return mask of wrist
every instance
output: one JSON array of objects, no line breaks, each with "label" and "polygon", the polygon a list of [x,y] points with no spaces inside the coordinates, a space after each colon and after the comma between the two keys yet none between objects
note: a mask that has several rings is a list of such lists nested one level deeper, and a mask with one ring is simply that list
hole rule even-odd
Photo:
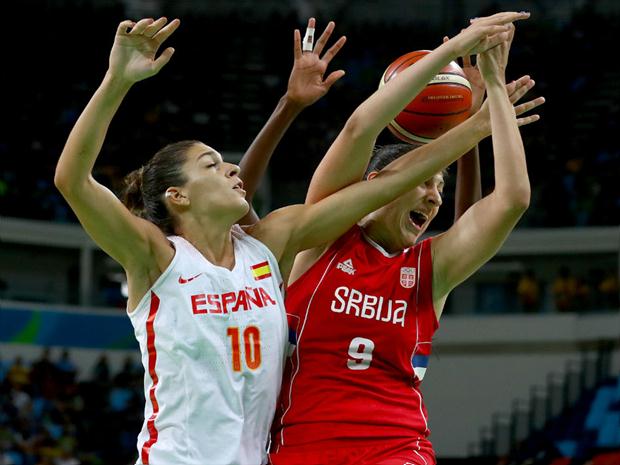
[{"label": "wrist", "polygon": [[279,107],[280,105],[284,111],[291,112],[294,114],[298,114],[307,106],[292,98],[287,91],[281,98],[279,102]]},{"label": "wrist", "polygon": [[451,39],[446,42],[442,43],[436,50],[440,51],[445,54],[446,58],[450,61],[454,61],[458,59],[461,55],[458,49],[454,39]]},{"label": "wrist", "polygon": [[105,75],[102,84],[108,88],[111,91],[119,93],[127,93],[134,83],[120,76],[113,74],[109,69]]},{"label": "wrist", "polygon": [[471,125],[471,129],[475,136],[478,142],[487,137],[491,134],[491,128],[490,121],[487,113],[486,115],[481,110],[473,115],[467,120]]},{"label": "wrist", "polygon": [[499,71],[483,77],[488,94],[489,90],[489,87],[496,87],[505,88],[506,82],[505,75],[505,71]]}]

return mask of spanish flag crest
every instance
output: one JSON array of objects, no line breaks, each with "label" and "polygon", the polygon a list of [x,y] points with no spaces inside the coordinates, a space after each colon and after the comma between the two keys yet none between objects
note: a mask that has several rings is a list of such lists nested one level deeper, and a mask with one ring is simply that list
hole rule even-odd
[{"label": "spanish flag crest", "polygon": [[255,280],[261,280],[272,276],[270,267],[268,261],[265,261],[251,266],[251,270]]}]

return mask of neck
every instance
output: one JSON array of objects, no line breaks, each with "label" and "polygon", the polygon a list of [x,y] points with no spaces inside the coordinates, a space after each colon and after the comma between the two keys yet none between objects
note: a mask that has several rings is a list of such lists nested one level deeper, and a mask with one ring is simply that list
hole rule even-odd
[{"label": "neck", "polygon": [[385,223],[376,218],[371,214],[364,218],[359,222],[359,226],[363,229],[365,234],[373,241],[380,246],[387,252],[391,254],[400,251],[397,245],[393,244],[390,240],[390,235],[388,230],[385,226]]},{"label": "neck", "polygon": [[224,267],[230,269],[234,268],[235,260],[234,251],[231,233],[231,227],[233,226],[228,224],[224,225],[209,221],[200,221],[196,219],[192,219],[184,222],[179,230],[179,235],[188,241],[208,260],[215,265]]}]

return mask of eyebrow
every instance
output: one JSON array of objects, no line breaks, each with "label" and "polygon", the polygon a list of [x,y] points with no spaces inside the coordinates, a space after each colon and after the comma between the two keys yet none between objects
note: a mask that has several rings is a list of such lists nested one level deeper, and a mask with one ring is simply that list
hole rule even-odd
[{"label": "eyebrow", "polygon": [[199,162],[203,157],[207,156],[211,157],[213,161],[220,161],[215,151],[209,150],[199,155],[197,159]]}]

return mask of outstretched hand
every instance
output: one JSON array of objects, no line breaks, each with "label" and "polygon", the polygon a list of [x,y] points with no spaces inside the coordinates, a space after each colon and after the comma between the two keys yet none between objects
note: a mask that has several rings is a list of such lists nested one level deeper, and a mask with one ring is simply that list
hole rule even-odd
[{"label": "outstretched hand", "polygon": [[170,46],[164,50],[159,57],[154,58],[163,42],[178,28],[180,21],[176,19],[166,25],[167,19],[163,17],[156,20],[150,19],[143,19],[137,22],[127,20],[120,23],[117,30],[109,61],[109,73],[130,83],[134,83],[157,74],[168,62],[174,53],[174,49]]},{"label": "outstretched hand", "polygon": [[[327,93],[333,84],[346,73],[342,70],[338,70],[331,73],[324,80],[324,75],[330,62],[346,42],[346,37],[343,36],[320,57],[335,27],[334,21],[329,23],[317,42],[312,51],[302,51],[302,45],[300,31],[296,29],[294,33],[294,62],[288,84],[287,95],[294,102],[304,107],[311,105]],[[316,19],[310,18],[308,22],[308,27],[314,28]]]},{"label": "outstretched hand", "polygon": [[491,49],[502,43],[507,41],[510,37],[512,22],[529,18],[530,14],[525,12],[503,12],[487,17],[472,19],[470,26],[463,30],[447,43],[451,45],[455,57],[478,54]]},{"label": "outstretched hand", "polygon": [[[509,97],[510,102],[514,105],[515,114],[517,117],[517,125],[520,127],[538,121],[541,117],[537,114],[530,115],[523,117],[519,116],[545,103],[544,97],[539,97],[521,104],[516,105],[526,93],[534,87],[535,81],[526,75],[506,85],[506,91]],[[482,106],[479,112],[488,121],[490,117],[488,101],[485,101]]]},{"label": "outstretched hand", "polygon": [[[470,115],[473,114],[479,110],[483,102],[486,88],[479,70],[477,64],[472,64],[471,55],[466,55],[461,57],[463,65],[462,69],[471,86],[472,96],[472,101],[470,109]],[[444,35],[443,42],[445,43],[449,41],[449,37]]]}]

